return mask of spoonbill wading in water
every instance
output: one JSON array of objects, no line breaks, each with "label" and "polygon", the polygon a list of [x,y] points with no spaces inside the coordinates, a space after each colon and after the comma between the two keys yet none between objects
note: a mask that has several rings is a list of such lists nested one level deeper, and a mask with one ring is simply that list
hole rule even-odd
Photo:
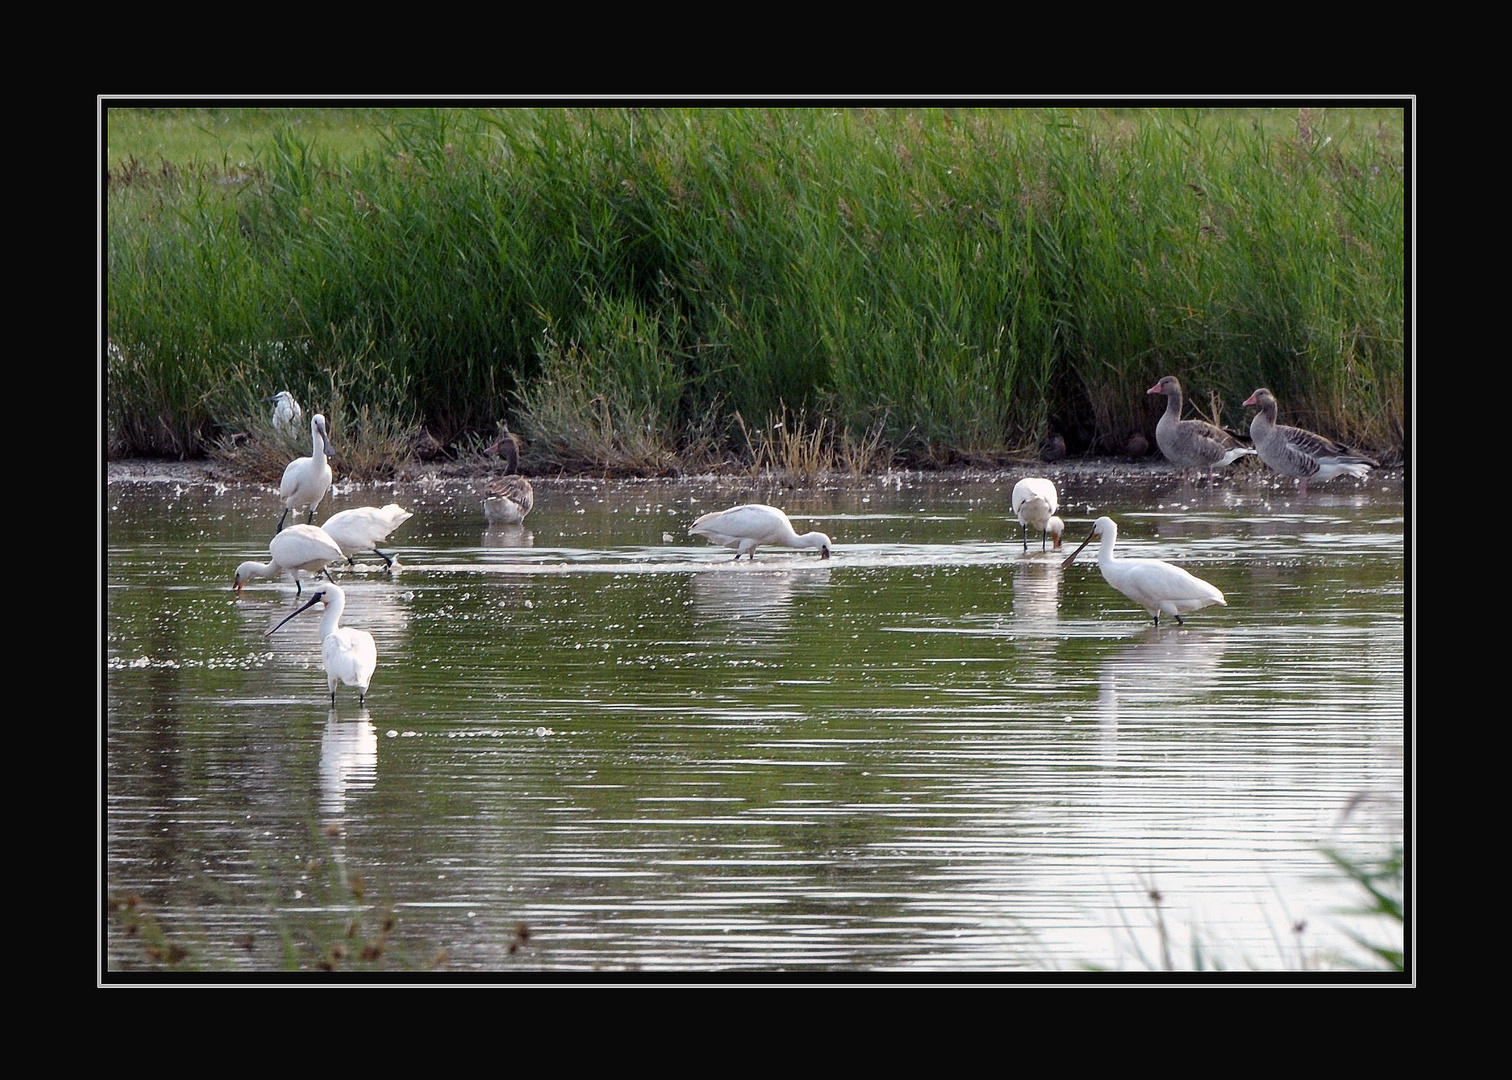
[{"label": "spoonbill wading in water", "polygon": [[1209,485],[1213,483],[1215,469],[1224,468],[1239,458],[1257,453],[1228,431],[1200,419],[1184,420],[1180,418],[1183,397],[1180,382],[1175,376],[1166,375],[1148,390],[1147,394],[1165,394],[1166,408],[1156,426],[1156,442],[1164,456],[1183,471],[1183,479],[1189,479],[1191,470],[1207,469]]},{"label": "spoonbill wading in water", "polygon": [[759,545],[783,545],[797,549],[818,548],[822,559],[830,558],[832,544],[829,536],[817,530],[798,535],[786,514],[780,509],[765,504],[745,504],[721,511],[708,513],[698,518],[690,528],[690,535],[703,536],[713,543],[736,550],[735,561],[744,555],[754,562],[754,549]]},{"label": "spoonbill wading in water", "polygon": [[358,691],[359,704],[363,704],[377,663],[376,644],[371,634],[359,629],[338,626],[345,604],[344,591],[333,583],[325,583],[313,590],[312,596],[306,603],[267,632],[265,636],[270,635],[296,616],[317,603],[325,604],[325,612],[319,632],[322,639],[322,659],[332,703],[334,708],[338,682],[354,687]]},{"label": "spoonbill wading in water", "polygon": [[332,483],[332,472],[327,456],[335,453],[328,435],[326,418],[316,413],[311,419],[312,456],[296,458],[285,468],[280,485],[280,499],[285,506],[276,531],[281,531],[290,511],[309,505],[308,523],[312,523],[315,510]]},{"label": "spoonbill wading in water", "polygon": [[356,566],[352,557],[359,552],[372,551],[384,559],[387,568],[392,569],[394,558],[378,549],[377,544],[382,541],[396,528],[413,515],[394,502],[382,507],[362,507],[342,511],[325,520],[320,528],[336,542],[349,565]]},{"label": "spoonbill wading in water", "polygon": [[1243,404],[1261,409],[1252,420],[1250,432],[1262,462],[1275,471],[1300,480],[1300,494],[1306,494],[1309,479],[1324,482],[1342,473],[1359,478],[1368,475],[1370,469],[1379,466],[1375,460],[1331,439],[1307,430],[1276,424],[1277,404],[1274,395],[1267,388],[1259,388]]},{"label": "spoonbill wading in water", "polygon": [[1118,527],[1110,517],[1097,518],[1088,537],[1061,565],[1067,569],[1084,548],[1099,535],[1102,541],[1097,560],[1103,576],[1110,585],[1137,603],[1152,615],[1158,627],[1161,613],[1175,617],[1177,625],[1184,625],[1181,615],[1214,604],[1227,606],[1223,593],[1213,585],[1168,562],[1146,558],[1120,559],[1114,555]]},{"label": "spoonbill wading in water", "polygon": [[240,564],[235,571],[233,589],[239,593],[247,581],[253,578],[273,578],[285,571],[292,573],[295,579],[297,596],[302,592],[299,576],[301,570],[316,574],[325,570],[329,563],[345,557],[339,544],[321,528],[306,524],[297,524],[277,533],[269,544],[270,562],[247,561]]},{"label": "spoonbill wading in water", "polygon": [[1048,536],[1053,536],[1056,550],[1061,547],[1064,522],[1055,515],[1058,508],[1058,495],[1054,484],[1046,478],[1025,478],[1016,483],[1011,496],[1011,508],[1021,526],[1023,549],[1027,551],[1027,527],[1031,525],[1042,530],[1042,552]]},{"label": "spoonbill wading in water", "polygon": [[519,456],[519,438],[508,429],[507,423],[501,420],[500,427],[503,433],[499,440],[484,450],[485,454],[502,454],[506,461],[506,474],[491,481],[485,490],[484,507],[485,517],[491,525],[519,525],[533,507],[533,488],[529,481],[518,474]]}]

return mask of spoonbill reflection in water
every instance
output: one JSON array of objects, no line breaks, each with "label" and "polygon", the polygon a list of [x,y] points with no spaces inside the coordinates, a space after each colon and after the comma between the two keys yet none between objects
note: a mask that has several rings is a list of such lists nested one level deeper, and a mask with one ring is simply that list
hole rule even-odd
[{"label": "spoonbill reflection in water", "polygon": [[1362,478],[1379,465],[1375,460],[1331,439],[1304,429],[1276,424],[1277,402],[1270,390],[1260,387],[1242,404],[1261,408],[1251,422],[1250,434],[1262,461],[1274,471],[1300,479],[1300,494],[1306,494],[1309,478],[1322,483],[1342,473]]},{"label": "spoonbill reflection in water", "polygon": [[394,502],[382,507],[363,507],[346,510],[333,515],[319,527],[335,541],[350,565],[356,565],[352,557],[358,552],[372,551],[383,558],[388,568],[392,569],[394,558],[378,549],[377,544],[382,541],[396,528],[413,515]]},{"label": "spoonbill reflection in water", "polygon": [[309,600],[266,633],[270,635],[296,616],[317,603],[323,603],[326,609],[319,632],[322,639],[322,659],[333,707],[335,703],[337,686],[340,682],[353,687],[358,691],[359,704],[363,704],[377,663],[376,644],[371,634],[363,630],[339,626],[345,603],[344,591],[333,583],[325,583],[314,589]]},{"label": "spoonbill reflection in water", "polygon": [[1053,535],[1055,549],[1061,548],[1064,522],[1055,515],[1058,508],[1058,494],[1053,483],[1049,479],[1035,477],[1021,480],[1015,484],[1011,497],[1011,508],[1021,526],[1023,549],[1027,551],[1027,527],[1031,525],[1042,530],[1042,551],[1045,550],[1046,537]]},{"label": "spoonbill reflection in water", "polygon": [[1104,578],[1114,588],[1137,603],[1153,616],[1156,626],[1162,613],[1175,617],[1178,624],[1184,626],[1181,613],[1194,611],[1212,604],[1227,605],[1223,593],[1213,585],[1168,562],[1146,558],[1120,559],[1114,555],[1118,527],[1110,517],[1097,518],[1088,537],[1061,565],[1067,569],[1082,550],[1096,537],[1101,537],[1098,564]]},{"label": "spoonbill reflection in water", "polygon": [[1224,468],[1239,458],[1257,453],[1228,431],[1200,419],[1181,420],[1182,398],[1181,384],[1175,376],[1166,375],[1148,390],[1147,394],[1165,394],[1166,408],[1156,427],[1156,442],[1164,456],[1183,471],[1183,479],[1189,479],[1191,470],[1207,469],[1209,485],[1213,482],[1215,469]]},{"label": "spoonbill reflection in water", "polygon": [[689,528],[690,535],[703,536],[713,543],[736,550],[736,562],[744,555],[754,562],[754,549],[759,545],[783,545],[797,549],[818,548],[822,559],[830,558],[832,543],[825,533],[814,530],[801,535],[796,533],[787,515],[780,509],[765,504],[745,504],[721,511],[704,514]]},{"label": "spoonbill reflection in water", "polygon": [[269,544],[270,562],[247,561],[240,564],[235,571],[233,589],[240,592],[247,581],[253,578],[273,578],[285,571],[292,573],[295,579],[297,595],[302,593],[299,576],[301,570],[316,574],[324,570],[330,562],[337,561],[345,557],[339,544],[321,528],[306,524],[297,524],[277,533]]},{"label": "spoonbill reflection in water", "polygon": [[315,510],[332,483],[332,471],[327,457],[335,452],[328,436],[326,417],[317,413],[311,419],[312,456],[296,458],[285,468],[280,485],[280,499],[285,506],[276,531],[281,531],[290,511],[309,505],[308,523],[312,523]]}]

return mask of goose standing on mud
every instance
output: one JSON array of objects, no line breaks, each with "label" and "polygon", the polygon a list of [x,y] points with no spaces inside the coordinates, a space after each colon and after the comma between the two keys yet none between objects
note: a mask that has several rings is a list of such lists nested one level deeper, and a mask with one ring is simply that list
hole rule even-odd
[{"label": "goose standing on mud", "polygon": [[1183,625],[1181,615],[1214,604],[1227,606],[1223,593],[1213,585],[1168,562],[1146,558],[1120,559],[1114,555],[1118,527],[1110,517],[1097,518],[1090,535],[1061,565],[1067,569],[1083,549],[1096,537],[1102,540],[1097,561],[1103,577],[1114,588],[1137,603],[1152,615],[1158,627],[1161,613],[1175,617],[1178,624]]},{"label": "goose standing on mud", "polygon": [[346,604],[343,589],[327,582],[315,589],[310,600],[267,632],[265,636],[270,635],[296,616],[317,603],[323,603],[326,607],[320,630],[322,642],[322,659],[333,708],[335,704],[337,687],[340,682],[353,687],[358,691],[359,705],[363,704],[377,663],[376,644],[371,634],[359,629],[338,626]]},{"label": "goose standing on mud", "polygon": [[353,556],[358,552],[372,551],[384,559],[387,568],[392,570],[394,558],[378,549],[377,544],[382,542],[395,528],[414,515],[394,502],[382,507],[361,507],[342,511],[325,520],[320,528],[336,542],[350,565],[355,566]]},{"label": "goose standing on mud", "polygon": [[1380,463],[1331,439],[1307,430],[1276,424],[1277,402],[1270,390],[1260,387],[1242,404],[1260,409],[1251,422],[1250,433],[1262,462],[1274,471],[1300,479],[1300,493],[1306,495],[1309,479],[1322,483],[1342,473],[1361,478]]},{"label": "goose standing on mud", "polygon": [[270,562],[247,561],[240,564],[235,571],[233,589],[239,593],[249,579],[256,578],[275,578],[286,570],[294,576],[297,596],[302,592],[299,576],[299,570],[317,574],[325,570],[328,565],[345,557],[339,544],[321,528],[307,524],[297,524],[277,533],[269,544]]},{"label": "goose standing on mud", "polygon": [[1031,525],[1042,530],[1042,551],[1045,550],[1046,537],[1053,535],[1055,549],[1061,548],[1064,523],[1056,514],[1058,507],[1058,494],[1053,483],[1045,478],[1032,477],[1021,480],[1016,483],[1011,496],[1011,507],[1020,525],[1023,548],[1027,552],[1027,527]]},{"label": "goose standing on mud", "polygon": [[743,555],[753,562],[755,548],[760,545],[783,545],[796,549],[818,548],[822,559],[830,558],[832,543],[825,533],[814,530],[801,535],[796,533],[787,515],[780,509],[765,504],[746,504],[702,515],[690,528],[690,535],[703,536],[713,543],[736,550],[735,561]]},{"label": "goose standing on mud", "polygon": [[285,508],[276,531],[281,531],[290,512],[308,504],[309,510],[307,524],[312,523],[315,510],[332,483],[332,472],[328,459],[334,450],[328,435],[326,417],[316,413],[311,419],[312,456],[296,458],[285,468],[280,485],[280,498]]},{"label": "goose standing on mud", "polygon": [[482,452],[489,455],[502,454],[506,461],[506,474],[493,480],[485,489],[484,506],[485,517],[491,525],[519,525],[533,507],[534,493],[530,482],[518,474],[520,438],[508,430],[507,422],[500,420],[501,438]]},{"label": "goose standing on mud", "polygon": [[1224,468],[1240,457],[1255,454],[1256,450],[1243,445],[1233,434],[1203,420],[1181,420],[1183,398],[1181,384],[1175,376],[1166,375],[1148,390],[1147,394],[1163,394],[1166,398],[1166,408],[1156,426],[1156,442],[1165,457],[1183,470],[1183,480],[1189,480],[1191,470],[1207,470],[1210,487],[1213,482],[1215,469]]}]

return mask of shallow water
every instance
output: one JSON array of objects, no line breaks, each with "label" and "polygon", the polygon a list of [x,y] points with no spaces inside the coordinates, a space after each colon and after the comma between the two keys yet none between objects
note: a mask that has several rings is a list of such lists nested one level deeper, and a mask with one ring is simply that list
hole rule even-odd
[{"label": "shallow water", "polygon": [[[348,593],[345,622],[375,635],[380,663],[364,707],[345,686],[330,709],[312,609],[269,637],[264,632],[297,607],[292,582],[257,582],[238,599],[228,587],[236,563],[265,553],[279,509],[269,489],[114,482],[106,488],[105,885],[123,907],[106,918],[108,970],[271,971],[330,967],[421,972],[993,972],[1346,969],[1367,962],[1348,934],[1390,940],[1393,929],[1342,913],[1362,898],[1321,852],[1375,860],[1402,843],[1406,606],[1403,487],[1399,471],[1309,492],[1251,480],[1185,490],[1169,475],[1117,483],[1058,476],[1069,539],[1078,544],[1101,513],[1119,520],[1119,553],[1170,559],[1222,588],[1229,602],[1159,627],[1101,579],[1091,547],[1068,569],[1006,519],[1013,474],[997,479],[880,478],[845,489],[784,492],[736,482],[541,481],[525,528],[487,530],[473,482],[455,481],[347,490],[323,510],[397,501],[416,513],[383,548],[400,556],[391,575],[376,558],[335,576]],[[743,501],[771,501],[835,539],[835,556],[762,548],[753,564],[685,535],[699,513]]]}]

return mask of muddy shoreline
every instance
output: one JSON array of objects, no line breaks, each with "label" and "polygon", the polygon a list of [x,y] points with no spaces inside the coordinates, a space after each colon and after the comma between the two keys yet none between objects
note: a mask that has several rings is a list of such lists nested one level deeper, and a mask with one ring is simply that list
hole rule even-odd
[{"label": "muddy shoreline", "polygon": [[[979,466],[937,470],[894,469],[888,475],[962,479],[1033,473],[1054,476],[1074,476],[1113,479],[1159,476],[1174,469],[1158,455],[1138,460],[1116,457],[1067,459],[1050,464],[1034,460],[1010,462],[997,466]],[[108,483],[158,483],[223,485],[256,484],[260,482],[213,460],[123,459],[106,461],[104,480]],[[490,459],[425,464],[381,484],[420,482],[441,479],[485,479],[499,474],[499,465]],[[683,479],[734,480],[754,479],[744,472],[735,471],[716,474],[691,474],[675,477],[654,477],[648,479],[665,480]],[[532,480],[603,481],[604,474],[584,473],[555,475],[529,474]],[[822,484],[849,483],[853,479],[843,472],[818,481]],[[1228,471],[1231,477],[1248,473],[1237,466]],[[338,473],[336,483],[346,483]]]}]

